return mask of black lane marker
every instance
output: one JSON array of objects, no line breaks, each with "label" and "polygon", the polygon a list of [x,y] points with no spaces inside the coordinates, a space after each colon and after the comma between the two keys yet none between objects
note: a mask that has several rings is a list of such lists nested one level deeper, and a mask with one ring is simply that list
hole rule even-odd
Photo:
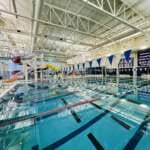
[{"label": "black lane marker", "polygon": [[134,150],[138,143],[140,141],[144,134],[147,129],[148,123],[150,123],[150,117],[149,119],[150,115],[146,115],[146,116],[144,120],[139,127],[133,137],[132,137],[124,148],[123,150]]},{"label": "black lane marker", "polygon": [[103,108],[98,105],[92,102],[90,104],[99,109],[101,109]]},{"label": "black lane marker", "polygon": [[103,146],[101,145],[92,133],[90,133],[87,135],[90,140],[93,144],[95,146],[96,150],[104,150]]},{"label": "black lane marker", "polygon": [[76,111],[71,110],[71,113],[76,121],[79,123],[81,122],[80,118],[79,117],[75,112]]},{"label": "black lane marker", "polygon": [[119,124],[125,128],[129,130],[131,127],[127,124],[121,120],[112,115],[111,118]]},{"label": "black lane marker", "polygon": [[39,147],[40,146],[36,145],[32,147],[32,150],[39,150]]},{"label": "black lane marker", "polygon": [[66,105],[68,104],[67,101],[66,102],[64,98],[61,98],[62,102]]},{"label": "black lane marker", "polygon": [[59,147],[73,138],[78,135],[91,126],[105,116],[109,111],[107,110],[102,113],[98,115],[94,118],[79,128],[70,133],[57,141],[48,146],[43,149],[44,150],[53,150]]},{"label": "black lane marker", "polygon": [[32,101],[30,101],[30,103],[31,105],[45,102],[52,100],[56,100],[62,97],[68,96],[76,93],[78,91],[73,91],[75,92],[69,92],[61,95],[55,96],[50,97],[44,100]]},{"label": "black lane marker", "polygon": [[[78,123],[82,122],[81,121],[79,117],[75,111],[71,109],[67,109],[70,110],[71,113],[73,117],[76,121]],[[61,100],[62,100],[65,105],[68,105],[67,101],[64,101],[66,100],[62,98]]]},{"label": "black lane marker", "polygon": [[[108,110],[105,110],[105,111],[101,113],[92,119],[90,121],[83,125],[79,128],[70,133],[62,138],[53,143],[48,146],[42,149],[45,150],[53,150],[59,147],[67,142],[73,138],[81,133],[94,124],[101,119],[107,114],[111,111]],[[111,105],[111,107],[115,107],[119,102],[119,101],[116,102]]]}]

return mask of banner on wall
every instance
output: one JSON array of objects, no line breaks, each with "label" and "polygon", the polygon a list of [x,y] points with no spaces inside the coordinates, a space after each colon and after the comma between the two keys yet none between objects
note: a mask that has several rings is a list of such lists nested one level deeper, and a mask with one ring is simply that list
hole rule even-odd
[{"label": "banner on wall", "polygon": [[112,65],[113,60],[114,56],[115,55],[110,55],[108,58],[110,65]]},{"label": "banner on wall", "polygon": [[128,50],[124,52],[124,56],[126,61],[129,63],[129,62],[131,58],[130,59],[131,54],[131,50]]},{"label": "banner on wall", "polygon": [[100,67],[101,62],[101,58],[100,58],[96,60],[98,61],[97,62]]}]

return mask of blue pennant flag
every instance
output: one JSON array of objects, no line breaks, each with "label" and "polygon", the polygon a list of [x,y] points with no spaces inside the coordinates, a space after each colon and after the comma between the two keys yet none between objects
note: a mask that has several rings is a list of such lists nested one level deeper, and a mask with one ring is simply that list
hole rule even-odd
[{"label": "blue pennant flag", "polygon": [[124,56],[126,61],[129,63],[130,58],[131,54],[131,50],[128,50],[124,52]]},{"label": "blue pennant flag", "polygon": [[92,61],[89,61],[90,69],[92,66]]},{"label": "blue pennant flag", "polygon": [[83,63],[83,70],[85,67],[85,63]]},{"label": "blue pennant flag", "polygon": [[79,71],[79,63],[77,66],[77,67]]},{"label": "blue pennant flag", "polygon": [[101,58],[100,58],[96,60],[98,61],[97,62],[100,67],[101,62]]},{"label": "blue pennant flag", "polygon": [[110,55],[108,58],[110,64],[112,65],[113,60],[114,56],[115,55]]}]

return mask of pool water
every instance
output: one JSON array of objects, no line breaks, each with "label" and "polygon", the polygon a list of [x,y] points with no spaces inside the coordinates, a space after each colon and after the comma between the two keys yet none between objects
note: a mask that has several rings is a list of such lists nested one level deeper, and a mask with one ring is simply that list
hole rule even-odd
[{"label": "pool water", "polygon": [[148,80],[142,85],[137,82],[135,88],[135,85],[131,79],[117,79],[87,78],[85,79],[78,79],[61,81],[56,83],[42,83],[22,84],[18,85],[4,97],[1,101],[0,136],[0,150],[52,150],[56,149],[61,150],[95,150],[93,149],[102,150],[102,149],[109,150],[130,150],[134,149],[141,150],[150,150],[150,106],[149,108],[150,101],[149,96],[144,94],[149,94],[149,90],[150,85]]}]

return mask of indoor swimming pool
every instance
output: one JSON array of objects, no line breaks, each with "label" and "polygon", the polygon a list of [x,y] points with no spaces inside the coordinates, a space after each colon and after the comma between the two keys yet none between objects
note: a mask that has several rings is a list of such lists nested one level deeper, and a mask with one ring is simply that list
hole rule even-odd
[{"label": "indoor swimming pool", "polygon": [[132,78],[92,78],[88,78],[71,78],[54,81],[35,83],[27,83],[25,84],[19,83],[4,96],[0,101],[1,105],[0,106],[0,150],[52,150],[56,149],[61,150],[95,150],[93,149],[102,150],[130,150],[134,149],[139,150],[149,150],[150,146],[149,140],[150,138],[150,98],[149,100],[150,92],[150,80],[132,80]]}]

